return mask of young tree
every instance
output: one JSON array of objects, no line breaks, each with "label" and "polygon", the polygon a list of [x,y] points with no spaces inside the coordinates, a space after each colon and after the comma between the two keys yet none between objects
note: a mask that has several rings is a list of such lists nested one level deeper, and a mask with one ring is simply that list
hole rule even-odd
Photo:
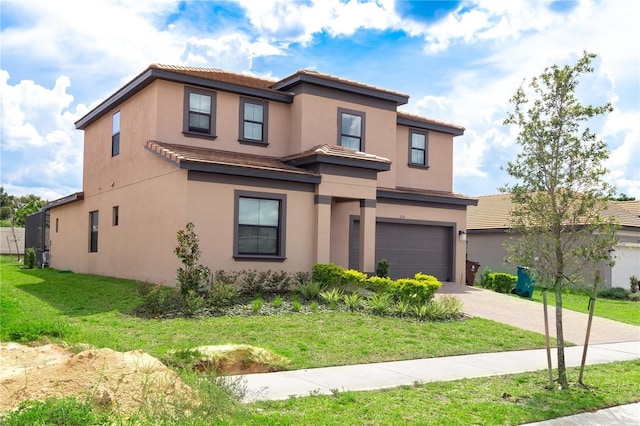
[{"label": "young tree", "polygon": [[548,282],[556,297],[556,326],[558,369],[558,383],[564,388],[568,387],[564,351],[562,312],[562,288],[568,283],[584,275],[585,268],[601,261],[612,263],[610,251],[615,244],[617,227],[614,219],[604,213],[607,206],[606,200],[614,194],[614,189],[603,180],[607,171],[603,164],[610,154],[606,144],[583,124],[590,118],[613,111],[610,103],[601,106],[581,105],[575,94],[581,75],[593,72],[591,63],[597,55],[585,52],[575,65],[561,67],[554,65],[532,79],[529,85],[533,97],[530,101],[522,85],[510,100],[514,109],[503,124],[518,126],[520,132],[516,140],[522,149],[514,162],[509,162],[506,171],[517,183],[504,186],[501,191],[510,192],[513,205],[511,216],[511,229],[518,237],[509,240],[506,244],[512,260],[522,265],[536,268]]}]

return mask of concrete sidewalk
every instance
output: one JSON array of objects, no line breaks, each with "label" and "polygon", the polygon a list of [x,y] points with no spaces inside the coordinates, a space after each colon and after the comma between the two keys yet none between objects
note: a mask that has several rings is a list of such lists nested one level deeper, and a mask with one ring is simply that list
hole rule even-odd
[{"label": "concrete sidewalk", "polygon": [[[245,402],[260,400],[280,400],[295,396],[307,396],[311,394],[331,394],[332,390],[345,391],[362,391],[397,387],[418,382],[448,381],[460,379],[519,373],[546,369],[546,351],[542,349],[467,355],[447,357],[319,368],[237,376],[243,378],[247,389]],[[621,343],[590,345],[588,349],[587,364],[591,364],[640,359],[640,341]],[[583,346],[565,347],[566,367],[580,366]],[[552,360],[556,358],[554,349]]]}]

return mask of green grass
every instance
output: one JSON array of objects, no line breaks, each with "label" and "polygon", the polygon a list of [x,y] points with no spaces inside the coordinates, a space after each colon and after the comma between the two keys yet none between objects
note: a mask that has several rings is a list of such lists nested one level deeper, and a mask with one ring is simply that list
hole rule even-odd
[{"label": "green grass", "polygon": [[81,343],[123,351],[141,349],[157,357],[163,357],[170,349],[184,349],[204,345],[235,343],[263,347],[290,359],[292,368],[304,368],[420,358],[544,347],[543,335],[478,318],[457,322],[426,322],[390,317],[378,317],[361,313],[327,312],[265,316],[158,319],[142,319],[129,314],[142,302],[136,291],[138,284],[133,281],[82,274],[66,273],[51,269],[21,270],[17,264],[2,263],[2,294],[0,340],[33,340],[33,335],[45,334],[54,340],[63,340],[70,344]]},{"label": "green grass", "polygon": [[[21,270],[19,265],[0,257],[0,340],[30,340],[45,335],[53,341],[64,341],[71,344],[82,343],[123,351],[140,349],[160,358],[171,349],[181,349],[210,344],[245,343],[266,348],[290,359],[292,369],[544,347],[543,336],[479,318],[447,323],[435,323],[338,311],[267,316],[194,318],[190,319],[141,319],[130,314],[142,303],[136,291],[138,284],[134,281],[63,272],[50,269]],[[244,405],[233,401],[237,391],[229,392],[227,386],[197,378],[191,373],[181,372],[182,377],[201,392],[207,402],[190,418],[135,419],[135,424],[199,425],[216,424],[514,424],[542,420],[639,400],[640,361],[587,366],[585,382],[593,387],[588,391],[575,386],[565,391],[545,390],[546,372],[407,386],[391,390],[368,392],[337,392],[332,396],[316,396]],[[24,415],[42,418],[41,410],[55,416],[70,411],[69,415],[87,415],[85,406],[65,401],[31,407]],[[112,420],[111,424],[133,424],[123,419]],[[575,379],[578,373],[572,368],[569,374]]]},{"label": "green grass", "polygon": [[[640,302],[616,300],[597,298],[593,315],[617,321],[640,326]],[[589,302],[591,291],[587,289],[583,290],[577,289],[566,289],[563,293],[562,301],[563,303],[563,308],[583,313],[589,313]],[[542,288],[536,288],[533,295],[532,300],[542,303]],[[547,293],[547,299],[549,305],[555,306],[555,294],[550,289]]]},{"label": "green grass", "polygon": [[[366,424],[384,425],[391,424],[472,425],[512,425],[545,420],[606,407],[640,401],[640,360],[590,366],[586,367],[584,379],[590,390],[574,385],[569,390],[545,390],[546,376],[545,371],[511,375],[423,384],[379,391],[365,392],[337,391],[331,396],[314,396],[294,398],[283,401],[272,401],[253,403],[247,406],[249,413],[238,414],[237,423],[262,425],[299,424],[345,425]],[[569,377],[577,377],[578,369],[573,368],[568,370]]]}]

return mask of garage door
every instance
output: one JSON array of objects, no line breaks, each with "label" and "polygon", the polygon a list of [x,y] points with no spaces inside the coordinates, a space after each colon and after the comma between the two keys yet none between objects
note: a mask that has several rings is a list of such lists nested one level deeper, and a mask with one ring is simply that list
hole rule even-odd
[{"label": "garage door", "polygon": [[[440,281],[451,281],[453,266],[452,241],[453,227],[428,225],[410,223],[401,223],[378,221],[376,225],[376,260],[385,259],[389,262],[391,277],[395,279],[414,276],[418,272],[436,276]],[[349,260],[350,268],[357,269],[359,254],[359,220],[355,220],[350,234],[350,256]]]},{"label": "garage door", "polygon": [[615,264],[612,271],[612,287],[622,287],[630,290],[630,277],[636,275],[634,276],[640,277],[640,244],[628,243],[621,243],[616,248],[614,253],[615,259]]}]

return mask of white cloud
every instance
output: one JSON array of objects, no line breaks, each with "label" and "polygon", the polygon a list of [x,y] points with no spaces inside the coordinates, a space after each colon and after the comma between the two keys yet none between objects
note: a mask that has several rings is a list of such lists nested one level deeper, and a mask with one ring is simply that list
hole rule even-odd
[{"label": "white cloud", "polygon": [[241,71],[251,69],[253,57],[266,56],[285,55],[283,50],[262,40],[251,42],[247,36],[242,34],[229,34],[214,38],[203,38],[191,37],[186,41],[186,45],[181,58],[185,64],[195,66],[210,66],[214,63],[216,68]]},{"label": "white cloud", "polygon": [[80,104],[72,112],[70,108],[74,97],[67,93],[71,83],[65,75],[57,79],[53,88],[49,89],[25,79],[14,85],[8,84],[9,74],[4,70],[0,70],[0,93],[2,100],[1,138],[2,142],[2,182],[7,192],[17,195],[34,192],[48,199],[55,198],[80,189],[81,183],[82,155],[82,133],[75,130],[73,122],[88,110]]}]

